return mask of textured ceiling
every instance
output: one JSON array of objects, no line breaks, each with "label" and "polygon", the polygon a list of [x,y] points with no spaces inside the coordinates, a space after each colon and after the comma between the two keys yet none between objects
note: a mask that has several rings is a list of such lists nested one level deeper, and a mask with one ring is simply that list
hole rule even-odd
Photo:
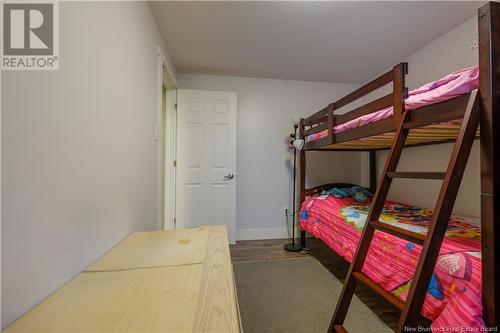
[{"label": "textured ceiling", "polygon": [[383,71],[423,46],[474,15],[477,8],[484,2],[420,2],[412,1],[390,2],[266,2],[190,2],[150,1],[151,8],[177,68],[181,72],[320,81],[362,83]]}]

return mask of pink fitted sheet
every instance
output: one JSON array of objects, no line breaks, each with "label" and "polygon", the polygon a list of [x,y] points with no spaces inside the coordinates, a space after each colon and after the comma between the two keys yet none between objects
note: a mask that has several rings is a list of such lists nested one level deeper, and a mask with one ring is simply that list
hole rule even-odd
[{"label": "pink fitted sheet", "polygon": [[[470,92],[479,87],[479,67],[475,66],[457,71],[446,76],[436,81],[431,82],[409,92],[409,96],[405,101],[405,110],[412,110],[420,107],[437,103],[451,99]],[[357,118],[334,127],[334,133],[340,133],[348,130],[357,127],[392,117],[393,113],[393,107],[391,106],[380,110]],[[328,136],[328,129],[312,134],[306,137],[306,142],[316,140]]]}]

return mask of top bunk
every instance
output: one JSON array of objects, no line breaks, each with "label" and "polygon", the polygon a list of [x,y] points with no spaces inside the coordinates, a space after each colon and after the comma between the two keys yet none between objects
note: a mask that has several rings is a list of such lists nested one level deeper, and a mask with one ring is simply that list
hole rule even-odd
[{"label": "top bunk", "polygon": [[[443,78],[425,85],[409,92],[405,85],[405,77],[408,72],[408,63],[400,63],[391,70],[305,119],[301,120],[299,127],[299,137],[304,140],[304,150],[356,150],[360,151],[389,149],[392,144],[396,129],[404,112],[409,111],[408,121],[404,126],[410,130],[406,146],[415,146],[450,142],[455,141],[461,126],[461,120],[468,104],[474,100],[479,84],[479,71],[478,67],[467,68],[450,74]],[[360,106],[350,108],[348,112],[343,111],[355,102],[363,101],[385,87],[390,87],[390,93]],[[475,137],[479,138],[479,131]]]}]

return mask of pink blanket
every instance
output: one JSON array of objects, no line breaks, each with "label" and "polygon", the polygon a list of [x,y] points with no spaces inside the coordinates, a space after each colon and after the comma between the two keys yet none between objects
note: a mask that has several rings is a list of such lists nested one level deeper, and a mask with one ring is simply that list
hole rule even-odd
[{"label": "pink blanket", "polygon": [[[405,110],[412,110],[423,106],[437,103],[454,98],[478,88],[479,84],[479,67],[471,67],[454,72],[439,80],[429,83],[409,92],[409,96],[405,101]],[[360,117],[334,127],[334,133],[339,133],[357,127],[392,117],[393,113],[393,107],[391,106],[380,110]],[[306,139],[306,141],[316,140],[328,136],[328,129],[309,135]]]},{"label": "pink blanket", "polygon": [[[467,223],[462,219],[453,216],[450,221],[425,301],[422,314],[433,321],[432,327],[437,329],[442,328],[463,326],[472,328],[479,332],[483,328],[481,296],[481,267],[480,228]],[[349,198],[341,199],[330,196],[314,196],[304,201],[299,215],[301,228],[319,238],[350,263],[356,250],[369,208],[369,203],[359,203]],[[421,247],[410,242],[376,230],[363,270],[364,273],[377,283],[403,300],[406,299],[419,256]],[[413,207],[404,204],[387,201],[379,221],[417,232],[425,234],[432,216],[432,210]]]}]

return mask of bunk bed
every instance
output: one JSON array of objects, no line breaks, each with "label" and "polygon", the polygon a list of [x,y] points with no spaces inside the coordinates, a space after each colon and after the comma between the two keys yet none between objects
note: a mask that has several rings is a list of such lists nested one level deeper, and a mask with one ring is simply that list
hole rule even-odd
[{"label": "bunk bed", "polygon": [[[500,243],[494,241],[499,236],[499,189],[500,165],[498,161],[500,147],[496,130],[500,125],[500,3],[489,2],[478,10],[479,66],[462,71],[409,93],[404,84],[409,65],[402,63],[351,93],[301,121],[299,125],[299,139],[305,141],[300,156],[299,198],[302,204],[299,214],[301,229],[301,246],[306,247],[306,231],[316,235],[347,260],[352,261],[344,287],[329,329],[330,332],[347,332],[342,325],[356,284],[364,283],[401,310],[402,314],[397,331],[402,332],[416,325],[415,317],[421,313],[434,319],[438,317],[435,326],[453,323],[453,316],[463,318],[458,305],[465,305],[467,297],[472,297],[465,324],[479,327],[496,328],[500,319],[497,301],[500,297],[500,271],[494,260],[500,256]],[[365,204],[319,194],[333,187],[344,188],[351,184],[327,184],[306,190],[306,153],[310,151],[368,151],[370,156],[370,188],[376,195]],[[472,144],[473,139],[480,139],[481,151],[481,229],[450,215]],[[443,183],[435,210],[424,210],[398,203],[385,201],[392,178],[411,178],[442,179]],[[403,147],[437,144],[456,141],[447,172],[398,172],[396,168]],[[445,284],[449,290],[443,291],[436,281],[441,278],[438,265],[455,264],[461,261],[468,264],[468,271],[461,270]],[[354,102],[364,100],[376,91],[388,86],[392,89],[390,93],[346,112],[338,113]],[[376,152],[385,149],[390,152],[380,180],[377,185]],[[415,96],[457,79],[461,74],[464,84],[443,89],[440,94],[432,92],[420,100]],[[463,288],[462,298],[449,297],[440,302],[432,302],[432,288],[443,297],[452,288]],[[384,246],[400,253],[407,252],[405,258],[390,264],[399,255],[394,252],[382,255]],[[384,268],[390,273],[376,275]],[[396,220],[390,211],[397,212]],[[408,255],[414,247],[418,250]],[[420,254],[425,257],[421,260],[417,259]],[[469,275],[464,283],[464,273]]]}]

